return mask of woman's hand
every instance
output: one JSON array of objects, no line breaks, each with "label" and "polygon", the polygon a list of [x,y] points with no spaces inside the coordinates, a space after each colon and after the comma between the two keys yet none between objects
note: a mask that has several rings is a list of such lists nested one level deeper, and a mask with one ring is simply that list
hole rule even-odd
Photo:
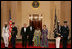
[{"label": "woman's hand", "polygon": [[33,42],[35,41],[33,40],[32,40]]},{"label": "woman's hand", "polygon": [[41,37],[42,39],[42,36]]},{"label": "woman's hand", "polygon": [[46,37],[48,40],[48,35]]}]

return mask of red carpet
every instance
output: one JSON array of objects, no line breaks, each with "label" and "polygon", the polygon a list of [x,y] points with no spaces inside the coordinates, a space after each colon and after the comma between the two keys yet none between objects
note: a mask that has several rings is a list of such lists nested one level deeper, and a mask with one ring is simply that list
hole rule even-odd
[{"label": "red carpet", "polygon": [[[49,48],[55,48],[55,44],[53,43],[49,43],[48,49]],[[16,43],[16,48],[21,48],[25,48],[21,46],[23,45],[20,43]],[[27,48],[44,48],[42,47],[36,47],[32,46],[34,47],[30,46],[27,46]],[[4,48],[4,43],[1,43],[1,48]],[[68,43],[67,48],[71,48],[71,44],[69,44]],[[8,48],[12,48],[11,44],[10,43]],[[60,48],[62,48],[62,44],[61,43]]]}]

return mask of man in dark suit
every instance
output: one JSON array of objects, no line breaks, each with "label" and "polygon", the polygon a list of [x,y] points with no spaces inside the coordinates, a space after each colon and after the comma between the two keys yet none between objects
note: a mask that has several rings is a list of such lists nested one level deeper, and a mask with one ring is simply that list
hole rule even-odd
[{"label": "man in dark suit", "polygon": [[62,30],[63,42],[63,48],[67,48],[67,42],[69,34],[69,28],[67,24],[67,21],[64,21],[64,25],[62,26]]},{"label": "man in dark suit", "polygon": [[16,37],[18,30],[17,32],[17,27],[15,26],[15,22],[12,22],[12,29],[11,33],[12,37],[11,39],[13,48],[15,48],[16,42]]},{"label": "man in dark suit", "polygon": [[34,28],[31,24],[28,28],[28,34],[29,38],[28,36],[29,43],[29,46],[33,46],[33,42],[32,41],[34,33]]},{"label": "man in dark suit", "polygon": [[26,49],[27,41],[27,26],[28,25],[24,24],[24,27],[21,28],[21,32],[22,38],[22,47],[24,47],[24,45]]}]

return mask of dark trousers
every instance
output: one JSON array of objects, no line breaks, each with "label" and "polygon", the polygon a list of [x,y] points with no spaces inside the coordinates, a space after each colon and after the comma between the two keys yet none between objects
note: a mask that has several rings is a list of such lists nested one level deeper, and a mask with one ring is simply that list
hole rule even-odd
[{"label": "dark trousers", "polygon": [[16,40],[15,39],[17,38],[12,37],[11,42],[12,40],[12,47],[15,48],[16,44]]},{"label": "dark trousers", "polygon": [[27,42],[27,38],[23,38],[22,36],[22,47],[26,46],[25,47],[26,49]]},{"label": "dark trousers", "polygon": [[29,38],[29,46],[33,46],[33,42],[32,41],[33,37],[31,35]]},{"label": "dark trousers", "polygon": [[67,37],[63,37],[63,48],[67,48],[67,39],[68,41]]}]

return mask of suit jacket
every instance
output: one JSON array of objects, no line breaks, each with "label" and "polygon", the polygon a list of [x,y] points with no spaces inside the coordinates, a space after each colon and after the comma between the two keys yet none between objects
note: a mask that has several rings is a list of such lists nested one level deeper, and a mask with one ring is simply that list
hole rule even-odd
[{"label": "suit jacket", "polygon": [[33,36],[35,28],[34,30],[34,27],[32,27],[32,31],[30,30],[30,26],[26,29],[28,29],[28,34],[29,36]]},{"label": "suit jacket", "polygon": [[62,26],[62,27],[61,31],[62,29],[61,34],[63,37],[68,37],[69,33],[69,27],[67,26],[68,27]]},{"label": "suit jacket", "polygon": [[26,32],[24,32],[24,26],[23,28],[22,26],[21,31],[22,38],[27,38],[27,29],[26,27]]},{"label": "suit jacket", "polygon": [[12,38],[16,38],[17,33],[18,31],[17,32],[17,27],[15,26],[16,27],[12,27],[12,31],[11,32]]}]

